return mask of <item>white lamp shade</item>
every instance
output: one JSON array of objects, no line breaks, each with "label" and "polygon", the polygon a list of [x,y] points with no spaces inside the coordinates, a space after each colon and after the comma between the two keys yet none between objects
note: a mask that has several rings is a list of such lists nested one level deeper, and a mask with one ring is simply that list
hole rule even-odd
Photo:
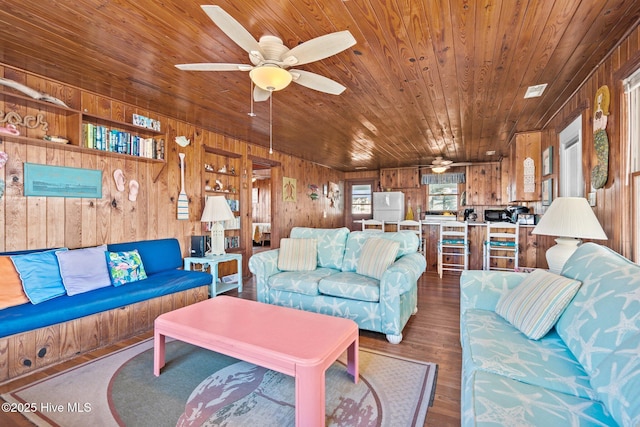
[{"label": "white lamp shade", "polygon": [[201,222],[211,222],[224,221],[234,219],[234,215],[229,206],[225,197],[223,196],[207,196],[205,200],[205,205],[201,219]]},{"label": "white lamp shade", "polygon": [[581,242],[580,238],[605,240],[607,237],[586,199],[579,197],[559,197],[554,200],[531,234],[557,236],[557,244],[547,249],[546,256],[549,270],[554,273],[560,274],[566,262],[575,251]]},{"label": "white lamp shade", "polygon": [[607,237],[592,209],[585,198],[579,197],[558,197],[552,203],[532,232],[534,234],[576,238],[606,240]]},{"label": "white lamp shade", "polygon": [[201,218],[201,222],[212,222],[211,231],[211,247],[207,254],[215,256],[225,254],[224,245],[224,229],[220,221],[227,221],[235,218],[233,213],[230,208],[225,197],[221,196],[207,196],[205,200],[205,207]]},{"label": "white lamp shade", "polygon": [[266,64],[262,66],[254,68],[250,71],[250,77],[254,84],[263,89],[271,92],[281,90],[287,87],[292,82],[292,76],[290,72],[275,65]]}]

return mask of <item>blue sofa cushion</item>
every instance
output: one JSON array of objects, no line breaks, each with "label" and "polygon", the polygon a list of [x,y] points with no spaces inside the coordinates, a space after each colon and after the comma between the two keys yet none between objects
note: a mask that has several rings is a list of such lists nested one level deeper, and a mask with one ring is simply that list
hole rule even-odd
[{"label": "blue sofa cushion", "polygon": [[562,275],[581,281],[583,285],[556,324],[557,331],[567,345],[589,374],[618,346],[628,338],[640,332],[640,298],[640,267],[606,247],[591,243],[585,243],[579,247],[563,267]]},{"label": "blue sofa cushion", "polygon": [[11,335],[71,320],[161,296],[197,287],[211,284],[212,278],[210,274],[202,272],[178,270],[170,270],[152,275],[145,280],[132,283],[119,287],[109,286],[73,296],[64,295],[35,305],[29,303],[7,308],[0,311],[0,337]]},{"label": "blue sofa cushion", "polygon": [[607,412],[601,402],[591,400],[562,393],[541,387],[523,383],[503,376],[481,371],[473,371],[469,378],[465,379],[466,384],[465,397],[473,400],[463,402],[463,427],[470,426],[480,427],[486,426],[615,426],[615,422]]},{"label": "blue sofa cushion", "polygon": [[159,272],[183,267],[183,261],[178,240],[174,238],[140,241],[112,244],[108,244],[107,249],[112,252],[122,252],[138,250],[147,275],[152,275]]},{"label": "blue sofa cushion", "polygon": [[513,379],[521,382],[588,399],[595,399],[596,395],[592,388],[587,374],[555,332],[553,330],[540,340],[530,340],[517,329],[493,311],[470,309],[464,313],[461,331],[465,352],[464,371],[481,370]]},{"label": "blue sofa cushion", "polygon": [[399,249],[396,256],[396,259],[403,257],[408,254],[417,252],[419,240],[416,234],[410,231],[392,232],[383,232],[375,231],[354,231],[350,233],[347,239],[343,263],[342,264],[342,271],[356,271],[359,259],[365,242],[370,238],[381,238],[399,242]]},{"label": "blue sofa cushion", "polygon": [[308,271],[282,272],[274,275],[269,278],[269,286],[276,290],[303,294],[313,296],[319,295],[318,284],[321,279],[336,273],[336,270],[328,268],[317,268],[316,270]]},{"label": "blue sofa cushion", "polygon": [[321,294],[354,300],[376,302],[380,301],[380,284],[379,280],[366,276],[351,272],[341,272],[323,279],[319,282],[318,289]]},{"label": "blue sofa cushion", "polygon": [[306,238],[317,239],[318,244],[317,249],[318,261],[317,266],[336,269],[341,269],[345,249],[346,241],[349,234],[349,229],[345,227],[334,229],[324,229],[301,227],[294,227],[290,233],[290,238]]},{"label": "blue sofa cushion", "polygon": [[602,400],[606,405],[615,420],[622,426],[640,426],[640,334],[637,334],[624,342],[597,367],[591,379],[591,383]]}]

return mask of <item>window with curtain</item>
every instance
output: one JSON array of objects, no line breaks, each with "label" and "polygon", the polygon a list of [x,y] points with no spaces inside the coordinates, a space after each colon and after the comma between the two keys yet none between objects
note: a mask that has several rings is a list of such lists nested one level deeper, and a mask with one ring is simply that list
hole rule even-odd
[{"label": "window with curtain", "polygon": [[450,183],[448,184],[428,184],[428,211],[456,211],[458,208],[458,183]]}]

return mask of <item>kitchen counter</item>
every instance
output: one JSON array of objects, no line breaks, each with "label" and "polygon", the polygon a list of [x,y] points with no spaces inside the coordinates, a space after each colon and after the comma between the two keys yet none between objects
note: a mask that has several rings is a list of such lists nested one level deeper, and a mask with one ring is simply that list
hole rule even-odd
[{"label": "kitchen counter", "polygon": [[[486,222],[480,221],[469,221],[469,270],[481,270],[483,265],[483,245],[486,238]],[[520,225],[519,234],[519,267],[537,267],[538,247],[537,240],[539,237],[530,233],[533,231],[534,225]],[[427,271],[437,271],[439,231],[441,221],[423,220],[423,237],[425,241],[425,249],[424,253],[427,263]]]}]

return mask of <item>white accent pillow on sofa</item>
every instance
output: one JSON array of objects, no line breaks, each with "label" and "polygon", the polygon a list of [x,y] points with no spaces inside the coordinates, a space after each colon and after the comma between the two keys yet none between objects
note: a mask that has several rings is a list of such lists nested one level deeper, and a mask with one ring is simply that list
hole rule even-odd
[{"label": "white accent pillow on sofa", "polygon": [[278,257],[278,269],[282,271],[311,271],[316,269],[317,265],[317,239],[289,238],[283,238],[280,242],[280,247]]},{"label": "white accent pillow on sofa", "polygon": [[399,242],[381,238],[369,238],[364,244],[359,258],[357,263],[356,272],[360,274],[380,280],[387,269],[395,260],[399,249]]},{"label": "white accent pillow on sofa", "polygon": [[582,283],[578,281],[540,269],[536,269],[528,275],[520,284],[503,295],[499,300],[496,307],[496,312],[528,337],[535,340],[542,338],[555,324],[579,289]]}]

